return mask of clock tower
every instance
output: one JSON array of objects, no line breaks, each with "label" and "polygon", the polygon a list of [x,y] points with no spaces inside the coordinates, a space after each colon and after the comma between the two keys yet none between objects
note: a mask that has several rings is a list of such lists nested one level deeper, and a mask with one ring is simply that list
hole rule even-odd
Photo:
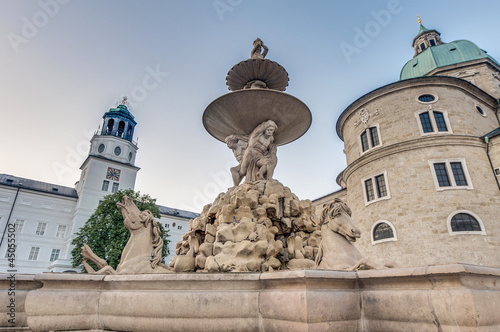
[{"label": "clock tower", "polygon": [[128,109],[126,96],[122,101],[117,107],[109,109],[103,116],[102,129],[97,130],[90,142],[91,144],[88,156],[81,166],[81,176],[76,185],[78,196],[70,228],[72,234],[68,239],[62,255],[66,259],[59,259],[52,270],[56,272],[71,268],[71,242],[79,230],[89,218],[106,195],[112,194],[120,189],[134,189],[137,172],[140,168],[134,165],[138,148],[137,143],[133,140],[134,130],[137,123]]}]

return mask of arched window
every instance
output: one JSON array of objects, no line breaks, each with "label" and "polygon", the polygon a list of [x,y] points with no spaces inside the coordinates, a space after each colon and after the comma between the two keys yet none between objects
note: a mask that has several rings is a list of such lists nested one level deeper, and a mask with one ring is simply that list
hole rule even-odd
[{"label": "arched window", "polygon": [[122,137],[123,133],[125,129],[125,125],[124,121],[120,121],[118,126],[118,130],[117,135],[118,137]]},{"label": "arched window", "polygon": [[114,124],[114,120],[112,119],[111,118],[108,122],[106,135],[111,135],[113,130]]},{"label": "arched window", "polygon": [[372,244],[375,244],[383,242],[393,241],[397,241],[396,232],[394,226],[388,221],[378,221],[372,226],[371,235]]},{"label": "arched window", "polygon": [[129,140],[132,140],[132,126],[130,123],[128,127],[127,136],[125,138]]},{"label": "arched window", "polygon": [[456,211],[448,216],[448,230],[451,235],[466,234],[476,234],[485,235],[484,225],[478,216],[473,213],[469,211]]}]

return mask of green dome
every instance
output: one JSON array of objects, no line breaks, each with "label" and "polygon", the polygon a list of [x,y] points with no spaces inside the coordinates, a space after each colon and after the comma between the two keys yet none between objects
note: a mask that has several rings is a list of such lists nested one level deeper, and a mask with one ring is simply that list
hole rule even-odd
[{"label": "green dome", "polygon": [[430,47],[425,50],[404,65],[401,71],[400,80],[424,76],[428,73],[437,68],[478,59],[487,58],[498,64],[495,60],[473,43],[467,40],[458,40],[452,42]]}]

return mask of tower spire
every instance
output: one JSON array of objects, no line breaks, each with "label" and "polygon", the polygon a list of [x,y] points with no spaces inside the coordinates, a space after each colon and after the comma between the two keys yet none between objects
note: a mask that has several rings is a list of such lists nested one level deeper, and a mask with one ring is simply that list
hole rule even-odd
[{"label": "tower spire", "polygon": [[418,19],[418,23],[421,24],[422,24],[422,21],[420,17],[418,16],[420,15],[417,15]]}]

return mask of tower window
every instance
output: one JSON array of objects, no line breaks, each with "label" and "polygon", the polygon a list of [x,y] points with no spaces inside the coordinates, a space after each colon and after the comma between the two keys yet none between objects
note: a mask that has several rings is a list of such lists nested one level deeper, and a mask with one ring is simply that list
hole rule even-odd
[{"label": "tower window", "polygon": [[432,102],[436,99],[435,98],[433,95],[427,94],[425,94],[418,97],[419,102],[420,101],[426,103]]},{"label": "tower window", "polygon": [[112,188],[112,193],[114,193],[118,191],[119,187],[119,183],[114,182]]},{"label": "tower window", "polygon": [[421,43],[420,45],[421,51],[424,51],[426,48],[425,43]]},{"label": "tower window", "polygon": [[481,114],[482,116],[486,116],[485,112],[483,111],[481,107],[477,106],[476,107],[476,108],[480,115]]},{"label": "tower window", "polygon": [[381,143],[379,135],[378,125],[369,128],[365,130],[365,131],[361,133],[360,138],[362,151],[364,152],[373,148],[377,146],[381,145]]},{"label": "tower window", "polygon": [[449,215],[447,222],[448,231],[450,235],[475,234],[486,235],[485,229],[483,223],[477,215],[472,212],[464,210],[459,210],[461,211],[456,211]]},{"label": "tower window", "polygon": [[397,241],[396,232],[394,227],[391,222],[385,221],[380,221],[375,223],[372,227],[371,234],[372,244],[391,241]]},{"label": "tower window", "polygon": [[117,157],[118,156],[121,154],[121,149],[118,145],[116,148],[115,146],[114,153]]},{"label": "tower window", "polygon": [[434,39],[430,39],[429,42],[431,47],[436,45],[435,40]]},{"label": "tower window", "polygon": [[98,152],[101,153],[104,151],[105,147],[105,145],[104,144],[100,144],[98,148]]},{"label": "tower window", "polygon": [[118,130],[117,135],[118,137],[122,137],[123,133],[125,129],[125,125],[124,121],[120,121],[118,126]]},{"label": "tower window", "polygon": [[417,113],[416,114],[418,121],[419,127],[422,135],[432,134],[439,133],[451,133],[450,126],[448,121],[447,114],[444,110],[443,112],[430,110],[429,111],[425,111]]},{"label": "tower window", "polygon": [[103,180],[102,189],[102,191],[108,191],[109,185],[109,181],[105,180]]},{"label": "tower window", "polygon": [[106,135],[111,135],[113,131],[114,124],[114,120],[112,119],[111,118],[108,122]]},{"label": "tower window", "polygon": [[469,175],[467,171],[466,165],[464,159],[454,159],[452,160],[439,160],[441,161],[433,160],[429,161],[430,167],[431,165],[431,170],[437,190],[458,189],[473,189]]},{"label": "tower window", "polygon": [[386,171],[381,174],[377,174],[368,178],[363,179],[362,183],[363,185],[365,200],[365,204],[367,205],[380,200],[389,199],[390,197],[389,189],[387,184],[387,180]]}]

